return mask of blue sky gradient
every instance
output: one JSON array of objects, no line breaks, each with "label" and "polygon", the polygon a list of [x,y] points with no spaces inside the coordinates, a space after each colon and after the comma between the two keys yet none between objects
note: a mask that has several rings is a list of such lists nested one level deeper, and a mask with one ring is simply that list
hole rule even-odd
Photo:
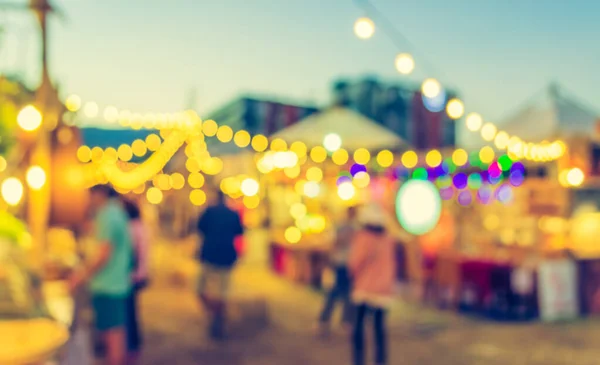
[{"label": "blue sky gradient", "polygon": [[[133,110],[165,112],[186,108],[189,90],[197,88],[197,110],[207,112],[241,94],[247,92],[321,103],[328,102],[330,82],[340,76],[377,75],[383,79],[402,80],[393,67],[394,56],[400,51],[414,51],[408,47],[400,50],[379,30],[370,41],[357,40],[352,31],[354,21],[364,13],[349,0],[101,0],[56,0],[57,4],[67,13],[68,23],[52,22],[51,68],[63,94],[78,93],[83,99]],[[462,94],[469,111],[478,111],[491,120],[498,119],[551,81],[557,81],[595,107],[600,107],[600,23],[596,20],[600,10],[600,1],[582,0],[508,0],[504,1],[446,0],[399,1],[395,0],[372,0],[418,48],[415,54],[417,69],[409,79],[417,82],[433,75]],[[6,35],[0,46],[0,68],[5,72],[20,71],[32,82],[37,78],[36,59],[37,40],[33,21],[29,15],[3,13]],[[424,68],[422,61],[435,65],[435,70]]]}]

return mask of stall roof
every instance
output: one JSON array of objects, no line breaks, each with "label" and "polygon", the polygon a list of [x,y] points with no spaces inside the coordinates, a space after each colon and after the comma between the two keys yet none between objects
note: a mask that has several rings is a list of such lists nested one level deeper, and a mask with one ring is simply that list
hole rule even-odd
[{"label": "stall roof", "polygon": [[557,85],[553,84],[546,89],[521,108],[514,114],[499,124],[499,128],[511,135],[515,135],[526,141],[536,142],[574,135],[592,135],[596,132],[600,114],[595,111],[576,98],[568,94]]},{"label": "stall roof", "polygon": [[396,149],[407,147],[407,143],[390,130],[380,125],[376,122],[350,109],[341,107],[332,107],[310,116],[289,127],[282,130],[273,136],[284,139],[289,143],[296,141],[304,142],[309,147],[313,147],[322,144],[324,138],[327,134],[334,133],[338,134],[342,140],[342,146],[348,150],[355,150],[362,147],[371,150],[375,150],[387,148]]}]

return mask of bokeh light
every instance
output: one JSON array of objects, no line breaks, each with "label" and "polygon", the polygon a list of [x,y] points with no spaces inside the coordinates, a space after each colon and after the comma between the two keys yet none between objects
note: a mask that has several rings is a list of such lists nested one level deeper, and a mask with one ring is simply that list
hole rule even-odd
[{"label": "bokeh light", "polygon": [[189,199],[192,204],[196,206],[201,206],[205,203],[207,198],[205,192],[201,190],[197,189],[195,189],[191,191],[189,195]]},{"label": "bokeh light", "polygon": [[509,176],[509,180],[510,184],[516,187],[517,187],[521,186],[524,182],[525,178],[524,174],[520,171],[512,171]]},{"label": "bokeh light", "polygon": [[340,136],[338,134],[334,133],[330,133],[325,136],[323,141],[323,145],[328,152],[334,152],[341,148],[342,144],[342,140]]},{"label": "bokeh light", "polygon": [[579,168],[574,168],[570,170],[566,176],[566,181],[567,179],[568,184],[574,187],[578,187],[582,185],[585,179],[585,175],[583,171]]},{"label": "bokeh light", "polygon": [[80,162],[85,163],[90,162],[91,160],[91,149],[87,146],[83,145],[85,146],[80,146],[77,151],[77,157]]},{"label": "bokeh light", "polygon": [[490,164],[495,158],[495,153],[493,149],[489,146],[485,146],[480,150],[479,155],[479,159],[482,163],[486,164]]},{"label": "bokeh light", "polygon": [[3,181],[0,190],[3,198],[8,205],[15,206],[19,204],[23,197],[24,191],[23,185],[19,179],[15,177],[9,177]]},{"label": "bokeh light", "polygon": [[468,153],[463,149],[456,149],[453,153],[452,158],[452,162],[457,166],[463,166],[467,164],[468,160]]},{"label": "bokeh light", "polygon": [[369,186],[370,180],[370,175],[366,172],[362,172],[362,171],[357,173],[354,177],[352,181],[355,186],[359,188],[365,188]]},{"label": "bokeh light", "polygon": [[457,200],[459,204],[463,206],[467,206],[471,204],[472,202],[472,195],[470,191],[468,190],[462,190],[458,195]]},{"label": "bokeh light", "polygon": [[24,130],[29,132],[34,131],[40,127],[42,123],[42,115],[39,110],[32,105],[27,105],[18,113],[17,120],[18,125]]},{"label": "bokeh light", "polygon": [[396,56],[395,61],[395,67],[397,71],[401,74],[406,75],[412,73],[415,67],[415,62],[413,57],[409,54],[405,53],[401,53]]},{"label": "bokeh light", "polygon": [[272,140],[270,144],[270,149],[273,151],[278,152],[282,152],[287,150],[287,142],[284,140],[280,138],[276,138]]},{"label": "bokeh light", "polygon": [[422,100],[423,104],[428,111],[435,113],[441,112],[445,108],[446,104],[447,96],[445,90],[442,88],[438,94],[434,97],[427,97],[424,95],[422,95]]},{"label": "bokeh light", "polygon": [[402,185],[399,190],[396,199],[396,214],[399,222],[404,229],[408,232],[415,235],[422,235],[432,230],[437,224],[441,215],[441,198],[439,192],[433,184],[427,181],[419,180],[410,180]]},{"label": "bokeh light", "polygon": [[302,158],[306,156],[307,152],[307,147],[303,142],[299,141],[294,141],[290,146],[289,150],[293,152],[299,157],[297,158]]},{"label": "bokeh light", "polygon": [[77,95],[69,95],[65,101],[65,105],[68,110],[72,112],[76,112],[77,111],[81,108],[82,102],[81,98]]},{"label": "bokeh light", "polygon": [[496,191],[496,199],[502,203],[504,204],[508,204],[512,202],[514,197],[513,192],[513,191],[510,185],[501,185]]},{"label": "bokeh light", "polygon": [[492,201],[493,195],[492,189],[488,186],[483,186],[478,190],[477,194],[477,198],[480,203],[484,204],[488,204]]},{"label": "bokeh light", "polygon": [[466,188],[468,184],[468,176],[464,173],[457,173],[453,178],[453,183],[456,188],[457,189],[461,190]]},{"label": "bokeh light", "polygon": [[170,177],[170,184],[173,189],[178,190],[182,189],[185,185],[185,180],[184,176],[180,173],[172,173]]},{"label": "bokeh light", "polygon": [[418,163],[418,156],[415,151],[407,151],[402,155],[401,160],[401,162],[403,166],[409,169],[414,168]]},{"label": "bokeh light", "polygon": [[327,157],[327,152],[325,148],[321,146],[317,146],[313,148],[312,148],[310,152],[310,158],[316,163],[320,163],[324,162]]},{"label": "bokeh light", "polygon": [[217,123],[213,120],[207,120],[202,123],[202,130],[203,134],[209,137],[215,136],[217,134],[218,128],[219,128]]},{"label": "bokeh light", "polygon": [[238,147],[243,148],[247,147],[250,143],[251,141],[251,137],[250,135],[247,131],[243,130],[239,130],[241,131],[236,132],[234,136],[234,142]]},{"label": "bokeh light", "polygon": [[356,36],[360,39],[368,39],[372,37],[375,32],[375,26],[374,22],[370,19],[366,17],[362,17],[357,19],[354,25],[354,32]]},{"label": "bokeh light", "polygon": [[255,135],[252,139],[252,148],[257,152],[261,152],[265,151],[268,147],[268,138],[263,135]]},{"label": "bokeh light", "polygon": [[306,172],[306,176],[307,180],[316,182],[320,182],[323,178],[323,171],[318,167],[314,166],[309,168]]},{"label": "bokeh light", "polygon": [[430,78],[424,81],[421,88],[422,94],[427,98],[434,98],[438,96],[441,92],[442,91],[442,87],[440,83],[436,79]]},{"label": "bokeh light", "polygon": [[150,187],[146,192],[146,197],[149,203],[156,205],[161,203],[163,199],[163,194],[161,190],[155,187]]},{"label": "bokeh light", "polygon": [[426,180],[429,178],[429,174],[427,170],[426,169],[421,167],[422,168],[418,168],[413,171],[412,178],[418,180]]},{"label": "bokeh light", "polygon": [[289,227],[285,230],[284,235],[284,239],[285,237],[286,241],[292,244],[296,244],[296,243],[300,242],[301,238],[302,238],[302,234],[299,228],[295,227]]},{"label": "bokeh light", "polygon": [[132,144],[131,148],[134,155],[138,157],[142,157],[146,155],[147,151],[147,147],[144,141],[143,140],[137,139]]},{"label": "bokeh light", "polygon": [[388,150],[381,150],[377,155],[376,160],[379,165],[384,168],[390,167],[393,164],[394,160],[394,156],[392,152]]},{"label": "bokeh light", "polygon": [[303,184],[303,194],[310,198],[316,198],[320,193],[320,186],[318,182],[314,181],[309,181]]},{"label": "bokeh light", "polygon": [[127,162],[130,161],[133,157],[133,153],[131,148],[128,144],[124,144],[120,146],[119,147],[117,151],[118,157],[121,161]]},{"label": "bokeh light", "polygon": [[333,153],[331,158],[333,162],[337,165],[341,166],[346,164],[348,161],[349,157],[348,152],[344,149],[339,149],[334,152]]},{"label": "bokeh light", "polygon": [[145,140],[146,145],[148,150],[153,151],[157,151],[160,147],[162,142],[161,141],[160,137],[156,134],[153,133],[148,135]]},{"label": "bokeh light", "polygon": [[304,217],[307,213],[307,208],[304,204],[300,203],[294,203],[290,208],[290,214],[295,220],[300,219]]},{"label": "bokeh light", "polygon": [[495,146],[500,150],[503,150],[507,148],[509,144],[510,138],[510,137],[507,132],[501,131],[496,134],[494,141]]},{"label": "bokeh light", "polygon": [[471,113],[467,116],[466,121],[466,123],[467,129],[473,132],[479,131],[482,127],[483,121],[482,116],[477,113]]},{"label": "bokeh light", "polygon": [[362,165],[366,165],[370,160],[371,156],[369,151],[367,149],[363,148],[358,148],[354,153],[353,158],[355,162]]},{"label": "bokeh light", "polygon": [[355,197],[356,191],[356,190],[354,186],[351,182],[343,182],[343,183],[339,185],[337,191],[338,195],[342,200],[346,201],[350,200]]},{"label": "bokeh light", "polygon": [[487,123],[481,127],[481,135],[484,140],[489,142],[493,140],[494,140],[495,137],[497,132],[497,129],[495,125],[491,123]]},{"label": "bokeh light", "polygon": [[223,143],[227,143],[231,141],[233,137],[233,131],[231,127],[225,125],[219,127],[216,135],[218,140]]},{"label": "bokeh light", "polygon": [[460,99],[454,98],[449,101],[446,107],[446,111],[448,115],[450,118],[455,120],[459,119],[464,115],[465,109],[464,104]]},{"label": "bokeh light", "polygon": [[483,180],[481,174],[477,173],[473,173],[468,176],[468,187],[471,189],[479,189],[482,185]]},{"label": "bokeh light", "polygon": [[193,172],[195,173],[190,173],[188,177],[188,183],[190,187],[197,189],[202,188],[205,182],[205,178],[202,174],[198,172]]},{"label": "bokeh light", "polygon": [[26,175],[26,179],[27,183],[31,189],[36,190],[40,190],[45,184],[47,179],[46,174],[42,167],[35,165],[30,167],[27,171]]},{"label": "bokeh light", "polygon": [[367,172],[367,170],[366,166],[359,164],[353,164],[350,169],[350,174],[353,176],[360,172]]},{"label": "bokeh light", "polygon": [[427,153],[426,157],[426,161],[427,165],[431,167],[435,167],[439,166],[442,162],[442,156],[439,150],[432,150]]},{"label": "bokeh light", "polygon": [[260,203],[260,199],[258,195],[254,196],[244,196],[243,198],[243,202],[244,206],[248,209],[255,209],[258,207]]}]

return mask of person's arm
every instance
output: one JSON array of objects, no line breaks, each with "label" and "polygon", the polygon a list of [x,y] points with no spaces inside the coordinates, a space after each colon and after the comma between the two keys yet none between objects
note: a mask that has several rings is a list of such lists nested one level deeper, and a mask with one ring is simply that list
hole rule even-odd
[{"label": "person's arm", "polygon": [[355,236],[353,240],[351,245],[349,258],[348,262],[348,266],[350,271],[352,275],[356,275],[362,266],[365,261],[367,257],[367,253],[366,246],[360,236]]},{"label": "person's arm", "polygon": [[243,235],[244,233],[244,229],[243,224],[242,224],[240,215],[236,213],[236,217],[235,222],[236,220],[235,235],[238,236]]},{"label": "person's arm", "polygon": [[135,226],[134,231],[134,238],[137,261],[137,266],[136,271],[133,276],[134,281],[140,281],[147,278],[148,274],[148,261],[150,240],[146,226],[142,222],[138,222]]},{"label": "person's arm", "polygon": [[209,226],[208,217],[207,211],[204,211],[200,217],[199,217],[197,225],[197,228],[200,233],[205,234],[206,231],[208,226]]},{"label": "person's arm", "polygon": [[68,285],[72,292],[88,281],[98,272],[103,268],[110,259],[113,251],[113,245],[111,241],[112,233],[112,225],[110,221],[110,217],[100,217],[96,223],[96,240],[98,241],[94,256],[71,275]]}]

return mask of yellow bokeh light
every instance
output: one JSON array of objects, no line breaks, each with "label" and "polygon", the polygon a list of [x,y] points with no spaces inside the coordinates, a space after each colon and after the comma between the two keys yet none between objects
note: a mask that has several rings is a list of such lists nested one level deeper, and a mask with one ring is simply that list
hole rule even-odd
[{"label": "yellow bokeh light", "polygon": [[77,151],[77,157],[80,162],[85,163],[90,162],[92,157],[91,150],[89,147],[84,145],[85,146],[80,146]]},{"label": "yellow bokeh light", "polygon": [[188,177],[188,184],[193,188],[198,189],[203,187],[205,182],[205,178],[202,174],[198,172],[193,172],[195,173],[190,173]]},{"label": "yellow bokeh light", "polygon": [[77,95],[72,95],[68,96],[65,102],[65,105],[68,110],[72,112],[76,112],[77,111],[81,108],[82,102],[81,98]]},{"label": "yellow bokeh light", "polygon": [[327,157],[327,152],[325,148],[321,146],[317,146],[313,148],[312,148],[310,152],[310,158],[316,163],[320,163],[324,162]]},{"label": "yellow bokeh light", "polygon": [[303,191],[302,191],[307,197],[312,198],[316,198],[320,193],[320,186],[318,182],[314,181],[309,181],[303,184]]},{"label": "yellow bokeh light", "polygon": [[72,141],[74,136],[73,133],[72,129],[68,127],[62,127],[58,130],[57,134],[57,138],[60,144],[64,145],[68,144]]},{"label": "yellow bokeh light", "polygon": [[453,163],[457,166],[460,167],[466,165],[469,157],[467,152],[463,149],[457,149],[453,152],[452,159]]},{"label": "yellow bokeh light", "polygon": [[388,150],[381,150],[377,155],[376,160],[379,165],[384,168],[390,167],[393,164],[394,160],[394,156],[392,152]]},{"label": "yellow bokeh light", "polygon": [[271,141],[270,148],[273,151],[279,152],[288,150],[287,149],[287,144],[283,139],[279,138],[276,138]]},{"label": "yellow bokeh light", "polygon": [[412,73],[415,67],[415,63],[414,59],[411,54],[403,53],[402,54],[398,54],[395,59],[395,67],[397,71],[401,74],[406,75]]},{"label": "yellow bokeh light", "polygon": [[367,149],[363,148],[358,148],[354,153],[353,158],[356,163],[363,165],[365,165],[369,163],[371,157],[370,153]]},{"label": "yellow bokeh light", "polygon": [[301,173],[301,169],[299,165],[296,165],[292,167],[288,167],[284,168],[284,173],[288,178],[293,179],[297,178],[300,174]]},{"label": "yellow bokeh light", "polygon": [[510,138],[510,137],[507,132],[501,131],[500,130],[495,137],[494,142],[495,146],[500,150],[503,150],[507,148],[509,144]]},{"label": "yellow bokeh light", "polygon": [[160,147],[162,142],[161,141],[160,137],[156,134],[151,134],[147,136],[145,140],[148,150],[153,151],[151,152],[157,151]]},{"label": "yellow bokeh light", "polygon": [[196,206],[202,206],[206,201],[206,195],[204,191],[197,189],[195,189],[190,192],[189,197],[191,203]]},{"label": "yellow bokeh light", "polygon": [[171,189],[171,180],[169,175],[164,174],[161,174],[157,175],[153,181],[153,182],[155,186],[156,187],[161,190],[166,191]]},{"label": "yellow bokeh light", "polygon": [[139,195],[144,193],[146,188],[146,184],[141,184],[141,185],[134,189],[132,192]]},{"label": "yellow bokeh light", "polygon": [[230,127],[225,125],[218,128],[217,133],[216,135],[218,140],[223,143],[227,143],[231,141],[233,137],[233,131]]},{"label": "yellow bokeh light", "polygon": [[147,151],[147,147],[145,142],[140,139],[136,139],[132,144],[132,151],[134,155],[138,157],[142,157],[146,155]]},{"label": "yellow bokeh light", "polygon": [[192,173],[198,173],[201,169],[201,164],[197,158],[188,158],[186,161],[186,165],[185,165],[187,170]]},{"label": "yellow bokeh light", "polygon": [[259,196],[244,196],[243,198],[243,202],[244,206],[248,209],[255,209],[259,206],[260,202],[260,200]]},{"label": "yellow bokeh light", "polygon": [[290,151],[294,152],[298,157],[298,158],[302,158],[306,156],[307,152],[307,147],[303,142],[297,141],[293,142],[290,146]]},{"label": "yellow bokeh light", "polygon": [[2,196],[5,201],[8,205],[15,206],[19,204],[23,197],[24,190],[23,186],[21,182],[18,178],[13,177],[9,177],[3,181],[0,188]]},{"label": "yellow bokeh light", "polygon": [[446,110],[447,113],[450,118],[455,120],[460,119],[464,114],[465,110],[464,103],[459,99],[456,98],[452,99],[447,103]]},{"label": "yellow bokeh light", "polygon": [[250,143],[251,141],[251,137],[250,135],[247,131],[243,130],[239,130],[241,131],[236,132],[234,136],[234,142],[238,147],[243,148],[247,147]]},{"label": "yellow bokeh light", "polygon": [[45,185],[47,177],[45,172],[42,167],[38,166],[31,166],[27,171],[26,175],[26,179],[27,183],[31,189],[35,190],[39,190]]},{"label": "yellow bokeh light", "polygon": [[320,182],[323,178],[323,171],[318,167],[314,166],[309,168],[306,172],[306,176],[307,180],[316,182]]},{"label": "yellow bokeh light", "polygon": [[207,160],[205,166],[203,166],[203,170],[206,174],[211,175],[215,175],[219,174],[222,170],[223,168],[223,164],[222,160],[216,157],[214,157]]},{"label": "yellow bokeh light", "polygon": [[241,184],[240,188],[242,193],[246,196],[254,196],[258,194],[260,189],[260,186],[258,182],[254,179],[250,178],[245,178],[241,183]]},{"label": "yellow bokeh light", "polygon": [[494,159],[495,157],[495,153],[493,149],[489,146],[482,147],[479,153],[479,157],[482,163],[486,164],[490,164]]},{"label": "yellow bokeh light", "polygon": [[128,110],[121,110],[119,114],[119,124],[122,126],[129,126],[131,123],[132,113]]},{"label": "yellow bokeh light", "polygon": [[568,172],[566,176],[566,180],[570,186],[577,187],[581,186],[583,183],[585,179],[585,175],[583,171],[581,169],[577,168],[573,168]]},{"label": "yellow bokeh light", "polygon": [[218,127],[217,123],[213,120],[207,120],[202,123],[202,132],[207,136],[211,137],[216,135],[219,127]]},{"label": "yellow bokeh light", "polygon": [[18,115],[17,118],[18,125],[24,130],[29,132],[34,131],[40,127],[42,123],[42,114],[32,105],[28,105],[21,110]]},{"label": "yellow bokeh light", "polygon": [[119,147],[117,151],[118,157],[121,161],[127,162],[130,161],[133,157],[133,153],[131,148],[128,144],[124,144],[120,146]]},{"label": "yellow bokeh light", "polygon": [[268,138],[263,135],[255,135],[252,139],[252,148],[257,152],[261,152],[265,151],[268,147]]},{"label": "yellow bokeh light", "polygon": [[307,213],[307,208],[304,204],[300,203],[294,203],[290,208],[290,215],[295,219],[300,219],[306,215]]},{"label": "yellow bokeh light", "polygon": [[156,205],[161,203],[163,199],[163,194],[161,190],[155,187],[150,187],[146,192],[146,197],[149,203],[154,204]]},{"label": "yellow bokeh light", "polygon": [[104,150],[103,160],[106,162],[112,163],[116,163],[118,159],[118,152],[113,147],[109,147]]},{"label": "yellow bokeh light", "polygon": [[570,171],[571,170],[566,169],[561,171],[560,172],[558,178],[560,185],[564,187],[568,187],[569,185],[569,181],[568,183],[567,177]]},{"label": "yellow bokeh light", "polygon": [[473,132],[479,131],[482,127],[483,121],[482,116],[477,113],[471,113],[467,116],[466,121],[466,125],[467,129]]},{"label": "yellow bokeh light", "polygon": [[296,182],[295,187],[295,191],[298,195],[302,195],[304,192],[304,188],[307,183],[307,182],[303,180],[300,180]]},{"label": "yellow bokeh light", "polygon": [[440,83],[436,79],[430,78],[424,81],[422,85],[421,89],[423,96],[427,97],[428,98],[435,98],[441,93],[442,89],[442,87]]},{"label": "yellow bokeh light", "polygon": [[481,127],[481,135],[484,140],[489,142],[493,140],[494,140],[495,137],[497,132],[497,129],[495,125],[491,123],[487,123]]},{"label": "yellow bokeh light", "polygon": [[354,32],[357,37],[361,39],[368,39],[372,37],[375,31],[375,26],[374,22],[370,19],[366,17],[362,17],[357,19],[354,25]]},{"label": "yellow bokeh light", "polygon": [[401,160],[401,162],[403,166],[410,169],[415,167],[418,163],[418,155],[413,151],[407,151],[402,155]]},{"label": "yellow bokeh light", "polygon": [[361,171],[354,176],[353,181],[352,181],[355,186],[359,188],[367,188],[370,183],[370,176],[367,172]]},{"label": "yellow bokeh light", "polygon": [[442,156],[439,150],[432,150],[427,153],[426,157],[426,161],[427,165],[431,167],[435,167],[439,166],[442,162]]},{"label": "yellow bokeh light", "polygon": [[295,227],[288,227],[285,231],[284,236],[287,242],[294,244],[299,243],[302,238],[302,234],[299,228]]},{"label": "yellow bokeh light", "polygon": [[170,177],[170,184],[173,189],[178,190],[182,189],[185,185],[185,180],[184,176],[180,173],[172,173]]},{"label": "yellow bokeh light", "polygon": [[337,165],[341,166],[347,163],[349,158],[348,152],[344,149],[339,149],[332,153],[332,161]]},{"label": "yellow bokeh light", "polygon": [[98,147],[94,147],[91,151],[91,158],[92,162],[97,163],[101,162],[104,156],[104,152],[102,148]]},{"label": "yellow bokeh light", "polygon": [[324,216],[320,215],[315,215],[317,216],[311,216],[309,220],[309,228],[311,232],[316,233],[320,233],[324,231],[326,227],[326,220]]}]

